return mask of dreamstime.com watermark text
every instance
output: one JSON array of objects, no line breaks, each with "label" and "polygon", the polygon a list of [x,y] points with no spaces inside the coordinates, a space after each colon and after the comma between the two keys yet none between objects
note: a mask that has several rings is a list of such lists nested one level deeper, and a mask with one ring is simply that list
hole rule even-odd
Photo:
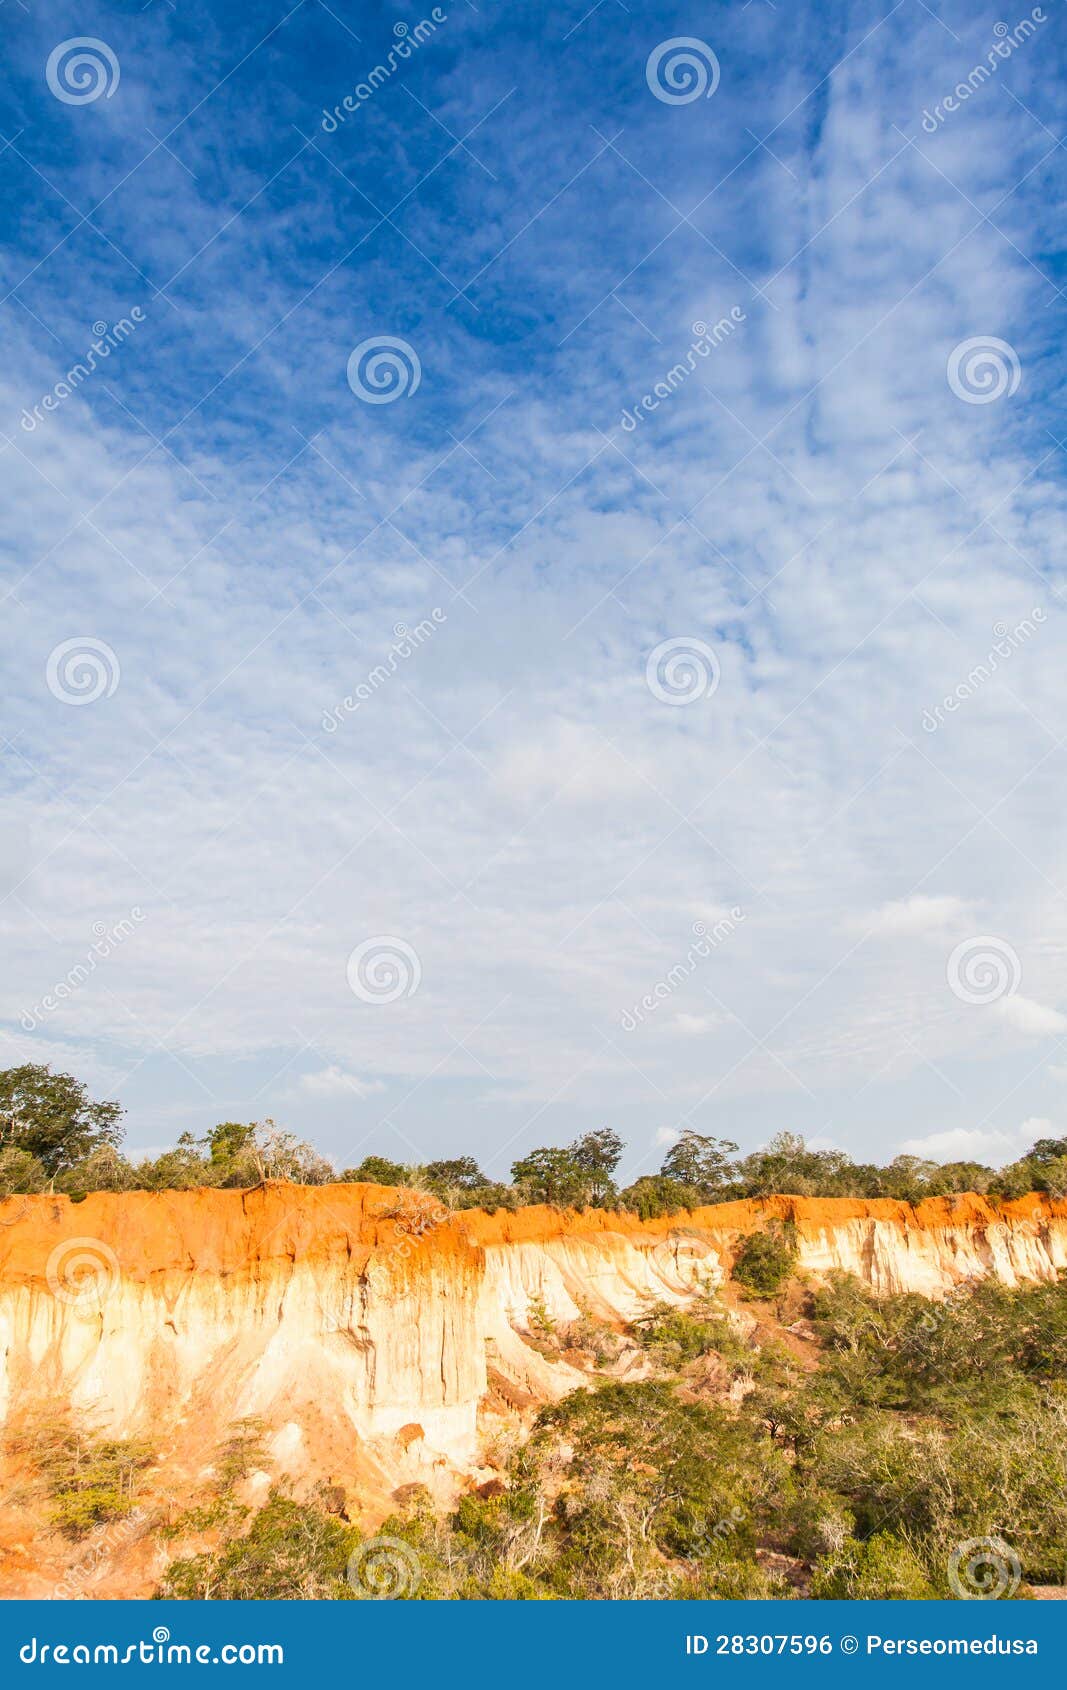
[{"label": "dreamstime.com watermark text", "polygon": [[129,1664],[167,1666],[213,1665],[284,1665],[284,1648],[279,1643],[254,1643],[192,1644],[172,1643],[170,1631],[164,1625],[153,1629],[151,1638],[124,1645],[109,1643],[50,1643],[33,1637],[19,1649],[19,1660],[26,1665],[53,1665],[121,1666]]},{"label": "dreamstime.com watermark text", "polygon": [[932,709],[924,709],[921,726],[929,734],[936,733],[945,723],[945,716],[956,713],[967,700],[975,696],[997,671],[1001,661],[1007,661],[1047,620],[1046,612],[1037,606],[1011,629],[1003,622],[995,623],[992,630],[995,637],[994,643],[982,661],[974,665],[965,678]]},{"label": "dreamstime.com watermark text", "polygon": [[694,338],[683,359],[676,363],[661,380],[656,382],[651,392],[644,394],[631,408],[624,408],[620,419],[622,428],[633,433],[646,414],[652,413],[681,386],[696,369],[699,360],[708,358],[712,351],[735,332],[736,328],[747,320],[745,312],[735,304],[727,315],[710,326],[701,321],[694,322],[692,326]]},{"label": "dreamstime.com watermark text", "polygon": [[1023,18],[1012,31],[1004,22],[995,23],[993,33],[996,38],[984,61],[975,65],[964,79],[931,108],[924,108],[920,125],[926,133],[933,134],[979,90],[999,69],[1002,62],[1011,58],[1012,54],[1035,34],[1038,27],[1047,21],[1047,16],[1040,6],[1035,6],[1027,17]]},{"label": "dreamstime.com watermark text", "polygon": [[110,927],[103,921],[93,923],[94,941],[87,952],[83,961],[78,961],[32,1008],[21,1010],[19,1018],[20,1024],[26,1032],[34,1031],[87,981],[93,975],[100,964],[114,953],[136,929],[146,916],[139,906],[134,906],[128,915]]},{"label": "dreamstime.com watermark text", "polygon": [[394,627],[394,641],[383,661],[377,664],[357,686],[354,693],[348,695],[337,705],[323,712],[321,725],[324,732],[333,734],[346,717],[358,711],[361,705],[374,697],[377,692],[397,671],[401,664],[412,656],[418,648],[426,642],[448,618],[443,608],[435,607],[428,618],[424,618],[410,630],[403,622]]},{"label": "dreamstime.com watermark text", "polygon": [[383,63],[376,64],[363,80],[332,109],[324,108],[320,126],[326,133],[331,134],[374,95],[427,40],[431,39],[437,28],[446,21],[448,15],[440,6],[433,6],[429,17],[422,20],[412,28],[402,20],[393,25],[394,42]]},{"label": "dreamstime.com watermark text", "polygon": [[745,919],[745,911],[739,906],[735,906],[709,929],[706,922],[698,921],[693,924],[694,941],[688,948],[685,958],[674,965],[654,987],[629,1009],[621,1013],[621,1027],[628,1032],[633,1031],[693,976],[701,961],[706,960],[736,929]]},{"label": "dreamstime.com watermark text", "polygon": [[104,361],[133,334],[135,328],[145,321],[145,314],[141,306],[134,306],[128,316],[109,326],[105,321],[96,321],[92,326],[93,339],[88,350],[32,408],[25,408],[19,422],[24,432],[31,433],[46,420],[46,415],[56,411],[63,402],[74,394],[97,370]]}]

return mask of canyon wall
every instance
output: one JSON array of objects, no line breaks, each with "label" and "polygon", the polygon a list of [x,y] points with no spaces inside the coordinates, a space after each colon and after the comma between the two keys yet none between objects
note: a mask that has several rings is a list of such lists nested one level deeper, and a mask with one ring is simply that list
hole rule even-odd
[{"label": "canyon wall", "polygon": [[178,1471],[195,1478],[235,1420],[260,1416],[270,1429],[272,1457],[282,1470],[327,1477],[371,1496],[410,1479],[426,1483],[480,1470],[486,1404],[506,1410],[552,1399],[586,1380],[579,1366],[545,1357],[537,1347],[537,1327],[587,1314],[618,1327],[656,1300],[680,1304],[726,1276],[742,1238],[778,1218],[795,1225],[801,1272],[850,1271],[879,1292],[908,1290],[939,1298],[967,1279],[994,1274],[1009,1284],[1054,1278],[1067,1264],[1067,1205],[1035,1196],[999,1206],[973,1196],[922,1203],[779,1197],[719,1205],[652,1221],[598,1211],[575,1214],[546,1209],[447,1215],[428,1199],[366,1184],[306,1188],[269,1184],[253,1190],[94,1194],[78,1205],[58,1196],[16,1197],[0,1203],[0,1414],[12,1420],[44,1404],[71,1405],[117,1435],[147,1436]]}]

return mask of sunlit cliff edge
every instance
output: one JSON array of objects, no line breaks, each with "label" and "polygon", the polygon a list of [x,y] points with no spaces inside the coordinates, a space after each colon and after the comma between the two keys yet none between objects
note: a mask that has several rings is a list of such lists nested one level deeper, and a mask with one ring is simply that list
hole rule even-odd
[{"label": "sunlit cliff edge", "polygon": [[531,1304],[564,1321],[581,1311],[615,1322],[632,1318],[651,1298],[682,1303],[699,1285],[725,1276],[740,1239],[776,1218],[795,1224],[799,1272],[850,1271],[878,1292],[910,1291],[937,1298],[968,1278],[994,1274],[1007,1283],[1054,1278],[1067,1264],[1067,1203],[1036,1196],[997,1205],[977,1196],[927,1200],[914,1208],[897,1201],[777,1197],[724,1204],[644,1222],[629,1214],[530,1208],[516,1212],[445,1214],[427,1198],[413,1211],[395,1190],[371,1185],[297,1186],[273,1183],[252,1190],[93,1194],[78,1205],[58,1196],[14,1197],[0,1204],[0,1412],[9,1412],[25,1394],[59,1393],[74,1405],[100,1409],[118,1432],[181,1415],[287,1415],[294,1443],[322,1416],[339,1415],[361,1441],[388,1437],[410,1421],[422,1425],[426,1446],[466,1462],[476,1453],[476,1414],[493,1375],[540,1399],[555,1396],[576,1381],[527,1344]]},{"label": "sunlit cliff edge", "polygon": [[[1054,1279],[1067,1265],[1067,1203],[1034,1196],[997,1204],[972,1195],[923,1202],[783,1197],[728,1203],[643,1222],[631,1214],[548,1209],[445,1214],[432,1200],[373,1185],[266,1185],[247,1191],[209,1190],[93,1194],[80,1203],[56,1196],[14,1197],[0,1203],[0,1413],[12,1422],[44,1403],[90,1415],[116,1436],[148,1436],[178,1483],[202,1471],[233,1421],[256,1416],[268,1427],[274,1470],[339,1483],[360,1507],[411,1481],[442,1492],[461,1475],[485,1475],[486,1436],[494,1417],[521,1412],[589,1382],[578,1357],[548,1359],[536,1342],[539,1324],[587,1315],[619,1327],[656,1301],[679,1304],[726,1277],[742,1238],[776,1220],[793,1223],[801,1275],[847,1270],[878,1292],[912,1291],[938,1299],[966,1280],[993,1275],[1009,1284]],[[617,1378],[639,1377],[642,1358],[636,1349],[614,1364]]]}]

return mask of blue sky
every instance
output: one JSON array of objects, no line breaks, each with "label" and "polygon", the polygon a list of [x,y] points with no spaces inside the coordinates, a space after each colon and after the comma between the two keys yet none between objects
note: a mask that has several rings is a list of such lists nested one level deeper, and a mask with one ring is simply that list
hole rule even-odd
[{"label": "blue sky", "polygon": [[[62,1064],[126,1103],[131,1144],[155,1148],[222,1118],[275,1116],[347,1164],[372,1148],[410,1160],[472,1149],[498,1174],[524,1149],[609,1122],[628,1137],[628,1174],[652,1167],[683,1124],[755,1144],[784,1127],[867,1157],[910,1147],[1005,1160],[1040,1131],[1067,1129],[1067,939],[1063,804],[1063,16],[1059,1],[1008,15],[950,3],[498,6],[406,5],[65,6],[4,1],[10,75],[0,127],[4,667],[3,1060]],[[401,341],[400,392],[374,404],[347,377],[354,348]],[[72,39],[90,38],[100,83],[63,83],[49,56]],[[689,80],[652,86],[683,38],[699,44]],[[125,322],[105,360],[59,392],[101,331]],[[373,939],[392,948],[395,975],[349,961]],[[695,667],[664,677],[664,641],[691,651]]]}]

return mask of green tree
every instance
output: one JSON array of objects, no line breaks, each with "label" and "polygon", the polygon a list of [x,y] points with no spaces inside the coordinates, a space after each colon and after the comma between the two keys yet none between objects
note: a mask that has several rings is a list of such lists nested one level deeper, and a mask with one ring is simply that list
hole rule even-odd
[{"label": "green tree", "polygon": [[218,1124],[202,1143],[207,1151],[209,1182],[231,1188],[251,1186],[271,1178],[300,1184],[323,1184],[336,1177],[332,1166],[308,1144],[281,1128],[269,1117],[260,1122],[242,1123],[230,1121]]},{"label": "green tree", "polygon": [[934,1196],[959,1194],[969,1192],[984,1194],[989,1191],[995,1178],[994,1169],[972,1160],[940,1164],[930,1178],[929,1193]]},{"label": "green tree", "polygon": [[1057,1199],[1067,1196],[1067,1154],[1043,1160],[1036,1165],[1032,1188],[1043,1192]]},{"label": "green tree", "polygon": [[50,1176],[69,1167],[106,1145],[116,1146],[123,1137],[120,1121],[124,1110],[116,1101],[94,1102],[89,1096],[86,1086],[67,1073],[53,1073],[47,1065],[27,1064],[0,1072],[0,1132],[5,1147],[21,1150],[35,1158]]},{"label": "green tree", "polygon": [[1035,1164],[1026,1159],[1022,1159],[1005,1167],[998,1172],[990,1186],[991,1193],[1003,1200],[1014,1200],[1024,1196],[1035,1190],[1040,1173]]},{"label": "green tree", "polygon": [[49,1499],[48,1522],[72,1539],[79,1539],[100,1525],[132,1513],[139,1476],[155,1459],[148,1445],[137,1441],[112,1439],[61,1409],[49,1409],[22,1419],[17,1430],[10,1433],[5,1443],[8,1453],[28,1459],[43,1483]]},{"label": "green tree", "polygon": [[846,1195],[855,1190],[853,1164],[845,1152],[833,1149],[819,1151],[809,1148],[802,1136],[784,1132],[774,1135],[765,1148],[751,1154],[740,1164],[745,1193],[752,1196],[775,1194],[820,1195]]},{"label": "green tree", "polygon": [[426,1182],[434,1188],[443,1191],[457,1190],[464,1192],[473,1191],[490,1183],[473,1157],[465,1156],[458,1158],[434,1161],[425,1165],[423,1171]]},{"label": "green tree", "polygon": [[646,1175],[641,1177],[619,1194],[619,1203],[624,1208],[632,1211],[644,1220],[675,1213],[690,1208],[695,1200],[694,1188],[662,1175]]},{"label": "green tree", "polygon": [[185,1131],[180,1135],[177,1145],[154,1160],[146,1159],[135,1168],[136,1184],[143,1189],[188,1189],[212,1184],[213,1180],[207,1159],[202,1153],[203,1143],[197,1140],[191,1132]]},{"label": "green tree", "polygon": [[1045,1164],[1067,1157],[1067,1138],[1054,1139],[1050,1138],[1043,1138],[1036,1141],[1027,1154],[1028,1159],[1039,1164]]},{"label": "green tree", "polygon": [[876,1194],[915,1204],[930,1193],[930,1177],[936,1172],[937,1163],[909,1154],[902,1154],[893,1159],[886,1168],[879,1170],[879,1189]]},{"label": "green tree", "polygon": [[734,1169],[729,1159],[738,1152],[738,1145],[732,1141],[701,1134],[686,1128],[665,1157],[660,1171],[663,1177],[694,1188],[705,1198],[727,1192],[734,1177]]},{"label": "green tree", "polygon": [[342,1182],[355,1183],[370,1183],[391,1186],[404,1186],[411,1183],[412,1170],[406,1166],[377,1155],[366,1156],[357,1166],[344,1170],[341,1176]]},{"label": "green tree", "polygon": [[521,1190],[526,1202],[572,1206],[581,1205],[587,1198],[589,1184],[588,1173],[576,1160],[573,1150],[544,1146],[513,1163],[511,1171],[513,1181]]},{"label": "green tree", "polygon": [[63,1170],[56,1177],[56,1189],[78,1198],[94,1191],[120,1192],[136,1188],[138,1180],[134,1169],[112,1144],[103,1144],[91,1152],[86,1158]]},{"label": "green tree", "polygon": [[577,1391],[541,1412],[529,1451],[529,1464],[558,1465],[560,1444],[569,1451],[566,1493],[558,1512],[559,1541],[549,1573],[559,1596],[623,1596],[636,1593],[635,1585],[654,1560],[667,1556],[697,1563],[718,1560],[722,1553],[751,1560],[754,1547],[790,1495],[791,1479],[785,1458],[758,1431],[722,1407],[684,1401],[669,1382],[604,1385],[594,1392]]},{"label": "green tree", "polygon": [[217,1124],[202,1142],[207,1152],[212,1171],[222,1178],[231,1173],[238,1164],[245,1164],[250,1172],[254,1135],[254,1124],[229,1121]]},{"label": "green tree", "polygon": [[587,1196],[593,1203],[603,1205],[617,1194],[613,1175],[621,1158],[624,1146],[621,1137],[611,1128],[603,1128],[583,1135],[569,1148],[576,1164],[587,1175]]}]

